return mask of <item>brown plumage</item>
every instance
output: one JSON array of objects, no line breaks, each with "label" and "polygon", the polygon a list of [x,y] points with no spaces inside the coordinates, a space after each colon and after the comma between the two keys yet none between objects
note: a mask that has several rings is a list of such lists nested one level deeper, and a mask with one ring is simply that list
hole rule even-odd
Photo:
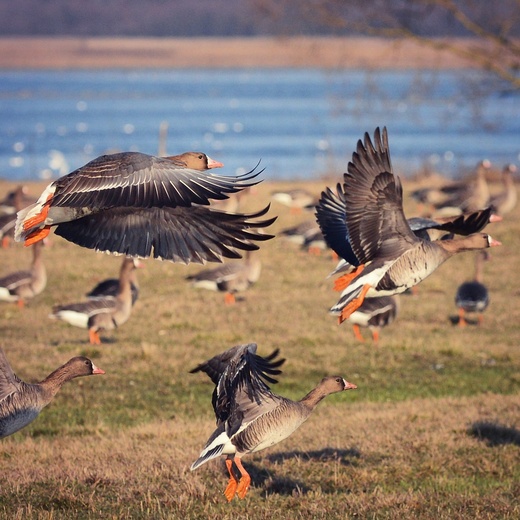
[{"label": "brown plumage", "polygon": [[26,426],[36,418],[44,407],[49,404],[65,382],[77,377],[100,374],[105,374],[103,370],[95,366],[90,359],[83,357],[74,357],[65,364],[54,371],[40,383],[30,384],[19,379],[14,373],[2,349],[0,349],[0,438],[10,435]]},{"label": "brown plumage", "polygon": [[499,193],[491,197],[490,201],[490,205],[495,212],[499,215],[502,216],[512,211],[516,207],[518,197],[514,178],[514,174],[518,170],[514,164],[508,164],[503,168],[502,175],[503,190]]},{"label": "brown plumage", "polygon": [[[300,401],[293,401],[272,393],[266,383],[277,383],[272,376],[282,373],[278,368],[285,360],[276,360],[279,351],[275,351],[269,356],[264,358],[256,354],[257,345],[253,343],[234,347],[196,367],[192,372],[202,371],[208,374],[216,386],[212,400],[217,422],[217,426],[199,457],[191,466],[192,471],[207,461],[222,455],[227,455],[226,464],[230,477],[225,493],[227,500],[231,501],[236,493],[240,498],[244,498],[252,480],[240,461],[243,456],[272,446],[291,435],[310,415],[318,403],[329,394],[357,388],[354,384],[348,382],[340,376],[326,377]],[[241,473],[240,482],[235,479],[232,469],[233,462]]]},{"label": "brown plumage", "polygon": [[118,290],[115,297],[108,296],[103,298],[90,299],[84,302],[55,306],[49,317],[64,321],[74,326],[88,329],[90,344],[100,344],[99,331],[113,330],[126,322],[131,315],[133,303],[132,298],[131,277],[133,272],[139,265],[139,260],[132,258],[126,257],[121,264]]},{"label": "brown plumage", "polygon": [[344,177],[345,211],[349,242],[356,261],[356,269],[344,280],[346,286],[338,302],[331,309],[331,313],[339,315],[340,323],[346,319],[362,304],[365,297],[390,295],[401,293],[419,283],[436,270],[447,259],[461,251],[481,249],[501,244],[486,234],[480,233],[461,238],[433,241],[418,238],[412,231],[404,215],[402,204],[402,188],[399,178],[393,175],[386,129],[381,133],[378,127],[374,133],[374,145],[367,133],[363,144],[360,140]]},{"label": "brown plumage", "polygon": [[44,242],[40,242],[32,246],[32,251],[33,257],[30,270],[18,271],[12,273],[0,279],[0,301],[16,302],[20,308],[24,307],[25,303],[39,294],[45,289],[47,282],[47,278],[46,271],[42,256],[42,250],[44,246]]},{"label": "brown plumage", "polygon": [[52,183],[45,189],[36,203],[18,212],[15,234],[15,240],[24,240],[27,245],[42,239],[54,226],[56,234],[83,247],[130,256],[160,258],[182,263],[213,261],[221,261],[222,257],[240,258],[238,251],[259,249],[255,242],[271,239],[271,235],[255,233],[256,229],[268,226],[276,219],[253,221],[267,213],[269,206],[254,214],[231,214],[214,210],[209,205],[211,199],[221,199],[257,183],[254,179],[258,174],[253,172],[237,177],[232,177],[209,174],[204,170],[222,165],[198,152],[191,152],[177,156],[162,158],[134,152],[102,156]]},{"label": "brown plumage", "polygon": [[234,304],[236,300],[236,293],[245,292],[252,285],[258,281],[261,273],[261,261],[256,254],[258,252],[251,252],[247,251],[244,259],[228,262],[211,269],[205,269],[193,275],[188,276],[186,279],[192,282],[193,287],[203,289],[225,292],[225,304]]}]

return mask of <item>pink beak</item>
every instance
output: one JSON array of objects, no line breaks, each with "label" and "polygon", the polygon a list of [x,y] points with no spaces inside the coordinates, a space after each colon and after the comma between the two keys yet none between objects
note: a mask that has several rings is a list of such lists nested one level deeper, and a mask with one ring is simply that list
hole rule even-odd
[{"label": "pink beak", "polygon": [[352,389],[357,389],[357,385],[356,385],[345,380],[344,379],[345,386],[344,391]]},{"label": "pink beak", "polygon": [[207,157],[207,164],[208,169],[224,167],[224,164],[213,159],[208,156]]},{"label": "pink beak", "polygon": [[95,375],[100,375],[105,374],[105,371],[100,368],[99,368],[93,364],[92,363],[93,370],[92,374]]}]

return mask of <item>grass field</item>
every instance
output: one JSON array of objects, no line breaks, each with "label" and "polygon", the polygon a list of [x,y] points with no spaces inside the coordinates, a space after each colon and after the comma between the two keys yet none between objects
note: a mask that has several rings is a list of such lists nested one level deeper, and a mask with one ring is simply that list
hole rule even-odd
[{"label": "grass field", "polygon": [[[513,214],[487,229],[504,246],[492,249],[492,260],[485,265],[485,279],[492,297],[483,325],[460,329],[451,324],[456,286],[473,275],[473,255],[465,254],[452,259],[419,286],[417,296],[404,295],[398,320],[382,331],[380,345],[356,342],[349,324],[338,325],[326,310],[337,300],[327,276],[335,264],[328,254],[313,257],[278,237],[262,245],[263,272],[259,282],[234,306],[224,306],[222,294],[193,290],[183,278],[202,268],[148,260],[138,275],[142,292],[129,322],[114,332],[103,334],[101,347],[87,344],[87,332],[47,318],[53,304],[80,300],[98,280],[118,274],[120,259],[80,248],[55,236],[44,251],[49,281],[46,290],[22,311],[12,304],[0,305],[1,345],[18,375],[26,381],[37,381],[76,354],[89,355],[107,375],[72,380],[31,426],[3,440],[0,455],[0,517],[14,519],[155,519],[178,518],[243,519],[398,518],[430,519],[514,519],[520,517],[520,351],[519,347],[520,289],[516,275],[520,261],[520,211],[518,206]],[[227,503],[222,493],[227,481],[223,460],[212,461],[191,473],[189,469],[215,426],[211,406],[212,386],[203,374],[187,373],[197,364],[236,344],[256,341],[262,355],[278,347],[286,361],[275,392],[296,399],[308,392],[324,375],[340,375],[357,384],[359,389],[328,397],[300,430],[281,444],[243,459],[254,480],[245,500]],[[0,276],[30,265],[30,251],[17,244],[3,251]],[[245,211],[263,208],[273,190],[286,188],[290,183],[264,183],[245,202]],[[270,213],[279,217],[271,229],[275,232],[309,218],[313,214],[295,215],[274,202]],[[339,179],[304,183],[315,195]],[[407,216],[413,216],[414,205],[407,200]],[[42,186],[33,185],[30,192],[38,195]]]}]

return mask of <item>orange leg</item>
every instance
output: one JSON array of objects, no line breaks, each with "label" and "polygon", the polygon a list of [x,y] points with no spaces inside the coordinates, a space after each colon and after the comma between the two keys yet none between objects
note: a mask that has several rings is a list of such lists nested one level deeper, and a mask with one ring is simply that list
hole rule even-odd
[{"label": "orange leg", "polygon": [[483,324],[483,316],[484,315],[480,314],[478,316],[478,322],[479,326]]},{"label": "orange leg", "polygon": [[319,247],[315,246],[310,246],[308,249],[308,254],[314,256],[321,256],[321,250]]},{"label": "orange leg", "polygon": [[236,299],[233,293],[226,293],[225,296],[225,304],[230,305],[234,304],[236,303]]},{"label": "orange leg", "polygon": [[339,292],[344,290],[356,276],[362,272],[364,268],[364,264],[360,264],[360,265],[356,267],[354,271],[348,274],[343,275],[337,279],[334,283],[334,290]]},{"label": "orange leg", "polygon": [[18,301],[17,299],[17,305],[19,309],[23,309],[25,305],[25,303],[23,299],[19,299]]},{"label": "orange leg", "polygon": [[459,319],[458,326],[461,327],[465,327],[467,324],[465,317],[464,309],[460,308],[459,309]]},{"label": "orange leg", "polygon": [[2,236],[2,248],[8,248],[9,246],[10,240],[8,236],[4,236],[3,238]]},{"label": "orange leg", "polygon": [[26,237],[24,244],[26,247],[31,245],[41,240],[42,240],[48,236],[50,232],[50,226],[44,226],[43,228],[35,230]]},{"label": "orange leg", "polygon": [[24,230],[30,229],[34,227],[37,227],[45,221],[47,217],[50,207],[50,202],[53,196],[52,194],[49,194],[46,201],[43,206],[41,211],[36,215],[32,217],[28,218],[24,221],[23,226]]},{"label": "orange leg", "polygon": [[372,338],[374,343],[378,343],[379,339],[379,330],[374,328],[372,331]]},{"label": "orange leg", "polygon": [[233,459],[228,457],[225,462],[228,472],[230,476],[228,484],[224,493],[228,502],[232,500],[235,494],[237,489],[238,483],[235,478],[232,471]]},{"label": "orange leg", "polygon": [[363,287],[359,296],[351,301],[343,309],[339,318],[339,324],[346,320],[351,314],[361,306],[364,300],[367,293],[371,286],[367,284],[363,286]]},{"label": "orange leg", "polygon": [[364,342],[364,339],[360,331],[360,326],[356,324],[354,324],[353,327],[354,334],[357,340],[361,342]]},{"label": "orange leg", "polygon": [[89,338],[90,344],[94,344],[99,345],[101,344],[101,341],[97,331],[93,330],[94,329],[89,329]]},{"label": "orange leg", "polygon": [[236,457],[235,459],[235,463],[241,474],[241,478],[236,491],[240,499],[244,498],[250,486],[251,481],[251,477],[245,469],[242,464],[240,458]]}]

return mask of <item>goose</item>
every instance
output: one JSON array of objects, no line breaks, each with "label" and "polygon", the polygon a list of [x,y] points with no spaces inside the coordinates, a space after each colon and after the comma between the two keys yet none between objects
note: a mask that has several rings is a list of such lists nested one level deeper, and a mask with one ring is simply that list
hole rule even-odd
[{"label": "goose", "polygon": [[[278,368],[285,360],[277,358],[279,351],[275,350],[270,356],[262,357],[256,354],[257,347],[255,343],[236,346],[195,367],[190,373],[201,371],[206,373],[215,385],[212,401],[217,421],[217,428],[210,437],[200,455],[191,466],[190,470],[194,470],[204,463],[221,455],[226,455],[226,465],[230,478],[224,494],[229,502],[237,494],[239,498],[244,499],[252,480],[241,461],[244,455],[262,450],[274,445],[288,437],[307,420],[318,403],[329,394],[357,388],[355,384],[349,382],[340,376],[326,377],[300,401],[294,401],[272,393],[267,383],[277,383],[272,376],[282,373]],[[241,475],[240,482],[235,479],[232,467],[234,462]]]},{"label": "goose", "polygon": [[53,312],[48,316],[52,319],[62,320],[74,326],[89,329],[89,343],[94,344],[102,344],[99,335],[99,331],[112,330],[123,324],[129,319],[132,309],[131,274],[140,264],[138,260],[127,256],[123,262],[120,271],[119,288],[115,297],[96,298],[84,302],[53,306]]},{"label": "goose", "polygon": [[[338,291],[344,290],[351,279],[350,275],[359,264],[349,240],[346,219],[346,201],[343,186],[338,183],[335,191],[327,187],[322,193],[316,207],[316,220],[328,245],[340,259],[335,269],[330,273],[329,277],[346,271],[347,276],[337,279],[333,288]],[[435,219],[422,217],[412,217],[407,219],[408,225],[417,238],[425,240],[453,238],[453,235],[467,236],[482,231],[490,223],[502,221],[502,217],[493,213],[490,207],[483,210],[449,217],[440,217]]]},{"label": "goose", "polygon": [[502,245],[486,233],[476,233],[460,238],[432,241],[419,238],[412,231],[404,215],[402,203],[402,188],[400,179],[393,174],[390,159],[387,130],[376,128],[374,135],[374,145],[366,132],[363,143],[360,139],[344,177],[343,189],[345,201],[345,218],[348,240],[342,239],[340,257],[348,259],[354,270],[343,277],[344,288],[339,300],[330,310],[341,323],[362,304],[365,297],[382,296],[401,293],[416,285],[430,275],[443,263],[452,256],[464,251],[475,250]]},{"label": "goose", "polygon": [[399,295],[393,296],[386,296],[369,298],[365,298],[362,305],[355,311],[350,316],[347,321],[352,324],[355,337],[359,342],[365,342],[360,330],[361,327],[367,328],[371,331],[373,342],[376,343],[379,341],[380,330],[392,323],[395,319],[399,310]]},{"label": "goose", "polygon": [[483,313],[489,305],[489,295],[487,287],[483,284],[483,270],[484,264],[490,257],[487,251],[479,251],[475,256],[475,275],[473,280],[462,283],[456,291],[455,302],[459,312],[459,318],[458,325],[464,328],[467,324],[465,317],[465,313],[477,313],[478,317],[478,324],[481,325],[483,321]]},{"label": "goose", "polygon": [[476,178],[468,182],[463,182],[455,188],[446,188],[446,192],[449,196],[446,200],[432,205],[437,210],[452,212],[457,210],[463,213],[476,211],[486,208],[489,204],[490,193],[486,178],[486,173],[491,169],[491,164],[489,160],[483,160],[478,163],[476,170]]},{"label": "goose", "polygon": [[245,255],[245,259],[228,262],[211,269],[205,269],[193,275],[189,275],[186,279],[192,282],[192,286],[196,288],[224,292],[225,294],[225,303],[229,305],[236,302],[235,294],[246,291],[250,286],[257,282],[260,276],[262,264],[259,258],[254,254],[255,252],[248,251]]},{"label": "goose", "polygon": [[2,247],[7,248],[10,242],[14,237],[14,233],[16,220],[16,213],[23,208],[24,205],[33,201],[27,194],[27,186],[20,185],[14,190],[8,193],[2,202],[0,202],[0,236]]},{"label": "goose", "polygon": [[305,209],[313,208],[315,203],[315,197],[305,189],[300,188],[296,188],[285,191],[276,191],[271,194],[273,200],[290,208],[293,214],[301,213]]},{"label": "goose", "polygon": [[12,302],[16,302],[19,307],[23,308],[26,302],[38,295],[45,289],[47,282],[47,276],[45,266],[42,257],[42,250],[44,246],[44,241],[34,244],[32,247],[33,258],[30,270],[17,271],[0,278],[0,301]]},{"label": "goose", "polygon": [[26,383],[18,378],[13,371],[3,351],[0,347],[0,438],[3,438],[20,430],[36,419],[44,407],[49,404],[65,382],[77,377],[92,375],[105,374],[105,371],[99,368],[89,359],[83,356],[75,357],[54,371],[42,381],[34,384]]},{"label": "goose", "polygon": [[[101,281],[85,295],[89,299],[115,298],[116,297],[120,287],[120,278],[108,278]],[[131,270],[129,279],[130,281],[132,300],[132,307],[139,297],[139,285],[136,273],[138,268],[145,267],[141,262],[135,261],[134,264],[135,269]],[[123,258],[123,265],[126,260]]]},{"label": "goose", "polygon": [[18,212],[14,239],[29,245],[46,237],[53,226],[56,234],[80,246],[106,252],[146,258],[151,256],[182,263],[213,261],[220,262],[223,257],[240,258],[238,251],[258,249],[256,242],[271,239],[272,235],[255,233],[255,229],[270,226],[276,218],[260,221],[249,220],[266,215],[269,206],[254,214],[230,214],[209,208],[210,199],[225,199],[229,195],[260,182],[252,180],[261,172],[252,172],[236,177],[209,174],[205,170],[223,166],[202,153],[190,152],[177,156],[157,157],[135,152],[124,152],[99,157],[47,186],[36,203]]},{"label": "goose", "polygon": [[512,211],[515,207],[517,203],[517,192],[514,179],[514,174],[517,170],[516,165],[512,164],[508,164],[503,169],[502,173],[503,191],[490,198],[490,205],[498,215],[502,216]]}]

